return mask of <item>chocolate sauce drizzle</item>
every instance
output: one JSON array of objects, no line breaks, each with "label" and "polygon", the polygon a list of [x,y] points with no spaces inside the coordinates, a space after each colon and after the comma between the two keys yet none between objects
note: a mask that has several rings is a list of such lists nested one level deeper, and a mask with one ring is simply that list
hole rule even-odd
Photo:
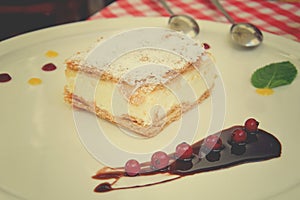
[{"label": "chocolate sauce drizzle", "polygon": [[171,181],[185,176],[225,168],[232,167],[241,164],[266,160],[278,157],[281,155],[281,145],[277,138],[265,131],[260,129],[254,133],[247,133],[247,141],[243,144],[236,144],[231,141],[231,136],[234,130],[239,128],[243,128],[243,126],[234,126],[217,133],[223,142],[223,148],[220,150],[207,150],[203,144],[204,140],[201,140],[192,145],[194,155],[191,159],[181,160],[175,158],[174,153],[169,155],[173,159],[170,165],[166,168],[162,170],[153,170],[150,162],[142,163],[141,166],[141,170],[138,176],[148,176],[157,174],[178,175],[174,178],[158,182],[141,185],[114,188],[113,185],[119,181],[123,177],[127,176],[123,168],[103,168],[92,178],[104,181],[110,179],[115,179],[115,181],[111,183],[105,182],[97,186],[94,190],[96,192],[108,192],[108,191],[149,186]]}]

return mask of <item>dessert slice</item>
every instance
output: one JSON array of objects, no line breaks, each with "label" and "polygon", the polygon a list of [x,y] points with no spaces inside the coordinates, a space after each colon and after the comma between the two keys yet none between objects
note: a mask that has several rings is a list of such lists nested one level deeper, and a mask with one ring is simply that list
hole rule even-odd
[{"label": "dessert slice", "polygon": [[184,35],[170,30],[158,28],[145,28],[125,32],[101,42],[93,49],[85,53],[79,53],[66,61],[66,68],[65,72],[67,81],[65,88],[65,101],[71,104],[75,107],[83,109],[96,114],[99,118],[104,119],[121,127],[143,136],[148,137],[152,137],[158,134],[169,124],[179,119],[186,112],[205,100],[210,94],[210,90],[213,86],[215,75],[211,70],[214,65],[210,58],[200,45],[191,39]]}]

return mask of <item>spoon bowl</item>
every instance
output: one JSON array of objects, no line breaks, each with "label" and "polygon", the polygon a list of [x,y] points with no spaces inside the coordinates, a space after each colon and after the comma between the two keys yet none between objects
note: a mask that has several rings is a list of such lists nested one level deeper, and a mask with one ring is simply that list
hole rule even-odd
[{"label": "spoon bowl", "polygon": [[187,15],[172,15],[169,19],[168,23],[170,28],[173,30],[180,31],[181,31],[185,34],[193,38],[197,36],[199,34],[200,30],[200,29],[197,22],[191,17]]},{"label": "spoon bowl", "polygon": [[237,44],[244,47],[253,47],[257,46],[261,44],[263,40],[263,35],[261,31],[254,25],[250,23],[236,23],[227,12],[219,2],[219,0],[211,0],[212,3],[219,9],[232,25],[230,29],[231,39]]},{"label": "spoon bowl", "polygon": [[200,29],[198,24],[195,19],[190,16],[186,15],[178,15],[173,13],[173,12],[164,0],[159,0],[160,2],[163,6],[169,13],[171,16],[168,22],[170,29],[183,32],[184,33],[193,38],[197,36],[200,32]]},{"label": "spoon bowl", "polygon": [[232,25],[230,31],[232,40],[238,44],[242,46],[248,47],[252,47],[257,46],[262,43],[263,39],[263,35],[261,31],[255,26],[253,24],[247,23],[237,23]]}]

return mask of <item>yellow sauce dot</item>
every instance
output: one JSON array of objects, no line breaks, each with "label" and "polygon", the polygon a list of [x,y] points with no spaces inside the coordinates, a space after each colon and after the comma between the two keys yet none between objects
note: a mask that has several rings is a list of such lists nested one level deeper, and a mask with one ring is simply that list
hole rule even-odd
[{"label": "yellow sauce dot", "polygon": [[270,88],[258,88],[257,90],[256,88],[256,93],[257,93],[264,96],[272,95],[274,92],[274,90]]},{"label": "yellow sauce dot", "polygon": [[46,52],[45,55],[45,56],[49,58],[53,58],[58,56],[58,53],[55,51],[50,50]]},{"label": "yellow sauce dot", "polygon": [[28,83],[31,85],[38,85],[42,83],[42,80],[38,78],[32,78],[28,80]]}]

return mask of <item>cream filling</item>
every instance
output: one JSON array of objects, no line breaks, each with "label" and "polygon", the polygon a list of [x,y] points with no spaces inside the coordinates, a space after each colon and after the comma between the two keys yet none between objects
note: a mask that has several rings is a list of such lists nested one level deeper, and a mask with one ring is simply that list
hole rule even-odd
[{"label": "cream filling", "polygon": [[99,80],[80,72],[77,72],[67,69],[66,73],[67,77],[67,87],[70,92],[85,99],[86,101],[95,103],[96,106],[111,113],[115,117],[130,116],[143,121],[143,125],[151,125],[154,119],[155,120],[163,119],[166,114],[175,106],[179,106],[182,104],[190,104],[195,103],[208,88],[209,88],[199,72],[196,70],[191,70],[178,77],[170,83],[164,85],[164,87],[145,95],[142,103],[138,105],[134,105],[130,104],[119,89],[118,84],[108,81]]}]

